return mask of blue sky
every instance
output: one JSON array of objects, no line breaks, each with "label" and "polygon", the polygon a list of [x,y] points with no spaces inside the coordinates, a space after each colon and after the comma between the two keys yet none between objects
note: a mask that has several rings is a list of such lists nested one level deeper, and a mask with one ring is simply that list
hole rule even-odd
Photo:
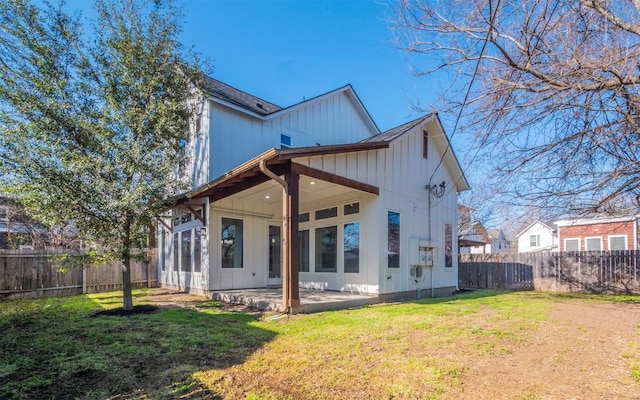
[{"label": "blue sky", "polygon": [[[412,75],[406,55],[397,49],[386,19],[391,16],[391,9],[385,4],[387,0],[298,0],[178,0],[185,10],[184,29],[181,39],[185,46],[191,47],[211,61],[213,77],[242,90],[284,107],[327,92],[350,83],[382,132],[424,114],[411,109],[413,105],[420,104],[425,110],[432,110],[431,104],[436,97],[429,79],[419,79]],[[80,9],[85,17],[93,17],[91,0],[67,0],[68,10]]]},{"label": "blue sky", "polygon": [[282,106],[287,106],[351,83],[380,129],[385,130],[401,124],[420,115],[410,109],[418,94],[416,80],[412,75],[404,54],[395,48],[392,35],[385,21],[391,11],[385,4],[372,0],[337,1],[331,0],[289,1],[211,0],[184,0],[187,10],[183,43],[195,45],[195,49],[212,60],[214,77],[240,89]]}]

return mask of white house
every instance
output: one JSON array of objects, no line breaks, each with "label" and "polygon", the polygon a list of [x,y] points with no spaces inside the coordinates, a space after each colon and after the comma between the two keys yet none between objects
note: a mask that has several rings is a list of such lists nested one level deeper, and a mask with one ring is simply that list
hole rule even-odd
[{"label": "white house", "polygon": [[486,229],[491,241],[490,245],[485,245],[485,253],[509,253],[510,249],[511,243],[506,237],[502,229]]},{"label": "white house", "polygon": [[206,95],[201,118],[194,122],[195,138],[187,147],[192,156],[190,171],[193,189],[168,199],[168,212],[162,219],[157,240],[161,249],[159,280],[162,286],[202,293],[218,290],[282,286],[286,308],[293,310],[299,306],[299,288],[378,294],[382,300],[416,295],[422,290],[448,296],[458,288],[456,223],[458,193],[468,189],[468,184],[436,113],[430,114],[383,133],[379,131],[350,85],[286,108],[282,108],[212,79],[207,79]]},{"label": "white house", "polygon": [[558,251],[558,242],[557,229],[555,223],[537,220],[530,224],[519,233],[516,235],[519,253],[526,253],[544,251]]}]

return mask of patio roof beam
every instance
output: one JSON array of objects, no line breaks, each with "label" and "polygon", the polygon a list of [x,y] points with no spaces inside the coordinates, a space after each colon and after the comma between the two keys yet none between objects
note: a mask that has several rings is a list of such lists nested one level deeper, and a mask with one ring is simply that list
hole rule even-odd
[{"label": "patio roof beam", "polygon": [[203,216],[196,211],[192,206],[187,203],[184,203],[184,205],[190,213],[196,217],[203,225],[204,226],[206,226],[206,223]]},{"label": "patio roof beam", "polygon": [[226,187],[220,188],[215,188],[208,194],[210,198],[210,202],[214,202],[217,201],[251,188],[265,182],[269,181],[271,179],[264,175],[260,175],[247,179],[235,181],[235,184]]},{"label": "patio roof beam", "polygon": [[358,190],[375,195],[379,195],[379,188],[376,186],[368,184],[348,178],[347,178],[323,171],[300,164],[296,163],[292,163],[292,171],[299,175],[303,175],[350,188]]}]

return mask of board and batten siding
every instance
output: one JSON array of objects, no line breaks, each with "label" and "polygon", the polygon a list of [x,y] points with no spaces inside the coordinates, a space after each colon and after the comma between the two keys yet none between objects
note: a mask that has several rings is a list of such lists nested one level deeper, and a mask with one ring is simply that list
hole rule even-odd
[{"label": "board and batten siding", "polygon": [[[373,259],[375,253],[364,250],[377,247],[377,235],[373,234],[373,227],[366,216],[375,214],[370,209],[375,206],[377,197],[370,194],[365,194],[354,190],[333,197],[315,201],[305,201],[301,198],[300,213],[313,212],[320,209],[336,206],[341,210],[344,205],[360,202],[360,213],[346,216],[339,210],[339,216],[316,221],[313,217],[310,222],[300,223],[299,230],[310,230],[309,252],[310,256],[310,272],[300,272],[301,287],[325,290],[331,290],[362,293],[378,293],[378,265]],[[210,210],[210,226],[211,232],[209,245],[210,253],[210,272],[209,285],[211,290],[265,287],[268,283],[268,262],[269,258],[268,239],[268,230],[270,225],[281,226],[282,220],[282,209],[280,199],[272,205],[228,198],[212,203]],[[359,273],[344,273],[343,249],[342,241],[337,242],[337,272],[314,272],[315,241],[313,239],[314,230],[320,227],[337,226],[339,230],[344,228],[345,223],[360,222],[360,248]],[[222,217],[237,218],[243,220],[244,228],[243,269],[221,268],[220,239],[221,221]]]},{"label": "board and batten siding", "polygon": [[239,165],[271,148],[281,148],[280,134],[291,136],[291,147],[299,147],[332,144],[354,143],[374,134],[358,112],[350,97],[341,91],[332,96],[328,96],[292,107],[290,111],[284,110],[273,117],[259,118],[234,110],[213,101],[209,102],[209,120],[208,129],[210,153],[208,179],[213,180]]},{"label": "board and batten siding", "polygon": [[[377,197],[354,190],[352,192],[314,202],[307,203],[301,206],[301,212],[310,212],[312,216],[315,210],[338,206],[338,217],[316,220],[312,217],[310,222],[300,223],[299,230],[309,230],[310,234],[309,252],[310,256],[310,272],[299,272],[300,287],[323,290],[332,290],[356,293],[379,293],[378,267],[377,256],[371,249],[378,246],[378,236],[375,230],[375,217],[377,206]],[[315,272],[315,250],[314,229],[329,226],[337,226],[339,239],[337,243],[337,272]],[[344,272],[344,240],[343,233],[344,225],[354,222],[359,223],[359,273],[350,273]],[[343,208],[345,204],[359,203],[359,213],[350,215],[343,215]]]},{"label": "board and batten siding", "polygon": [[210,113],[208,101],[202,103],[199,117],[197,119],[199,122],[199,130],[197,121],[192,120],[190,127],[191,137],[189,141],[186,145],[186,151],[188,156],[186,170],[188,181],[193,189],[207,183],[209,180],[210,142],[209,137],[209,117]]},{"label": "board and batten siding", "polygon": [[[527,229],[526,231],[522,232],[518,238],[518,252],[523,253],[538,251],[542,249],[548,249],[553,246],[557,245],[558,241],[553,232],[550,228],[540,222],[536,222]],[[532,235],[539,235],[540,241],[539,246],[531,246],[530,241]]]},{"label": "board and batten siding", "polygon": [[[367,232],[367,248],[363,251],[368,253],[367,263],[371,263],[378,271],[379,293],[392,293],[431,288],[431,271],[426,271],[423,280],[416,284],[410,276],[409,267],[409,244],[411,239],[429,240],[434,243],[433,287],[437,288],[444,287],[457,287],[457,258],[453,256],[453,268],[444,268],[445,224],[451,224],[454,233],[457,226],[457,204],[456,177],[452,176],[443,162],[434,173],[444,149],[429,145],[428,159],[422,157],[422,127],[417,127],[391,142],[389,148],[345,154],[298,158],[293,161],[301,164],[379,187],[381,195],[372,199],[362,217],[362,232]],[[399,212],[401,242],[400,269],[387,269],[387,211]],[[425,188],[432,174],[431,184],[447,183],[443,198],[432,197],[431,212],[431,232],[429,232],[428,192]],[[432,134],[444,134],[432,121],[424,127]],[[457,235],[452,233],[452,248],[457,250]]]},{"label": "board and batten siding", "polygon": [[[268,282],[268,251],[269,225],[281,226],[282,218],[280,203],[274,206],[246,201],[235,201],[231,197],[211,203],[209,211],[209,284],[210,290],[251,288],[266,287]],[[221,229],[222,218],[242,219],[243,223],[243,268],[221,268]]]}]

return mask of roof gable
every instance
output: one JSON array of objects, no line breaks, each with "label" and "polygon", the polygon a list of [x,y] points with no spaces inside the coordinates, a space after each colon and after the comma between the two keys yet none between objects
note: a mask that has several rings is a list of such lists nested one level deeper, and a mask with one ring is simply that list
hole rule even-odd
[{"label": "roof gable", "polygon": [[449,139],[446,134],[437,113],[433,112],[372,137],[362,140],[363,143],[370,142],[391,142],[410,132],[431,122],[435,123],[441,134],[429,135],[438,149],[441,155],[443,163],[448,170],[451,176],[455,179],[456,188],[458,192],[464,191],[470,189],[469,184],[450,143]]},{"label": "roof gable", "polygon": [[555,228],[552,226],[555,225],[551,222],[546,223],[539,220],[535,220],[537,221],[532,222],[517,234],[516,237],[520,237],[521,236],[532,228],[537,224],[538,224],[547,229],[551,232],[555,232]]},{"label": "roof gable", "polygon": [[369,128],[373,135],[378,135],[380,131],[362,102],[350,84],[303,101],[277,111],[269,115],[267,119],[276,117],[299,109],[333,96],[344,94],[354,104],[356,111]]},{"label": "roof gable", "polygon": [[204,89],[212,98],[215,101],[266,120],[286,114],[333,96],[344,94],[353,103],[357,113],[363,120],[368,127],[372,135],[380,134],[380,131],[371,116],[350,84],[303,101],[287,107],[283,108],[267,101],[235,88],[211,77],[205,76],[204,83]]}]

